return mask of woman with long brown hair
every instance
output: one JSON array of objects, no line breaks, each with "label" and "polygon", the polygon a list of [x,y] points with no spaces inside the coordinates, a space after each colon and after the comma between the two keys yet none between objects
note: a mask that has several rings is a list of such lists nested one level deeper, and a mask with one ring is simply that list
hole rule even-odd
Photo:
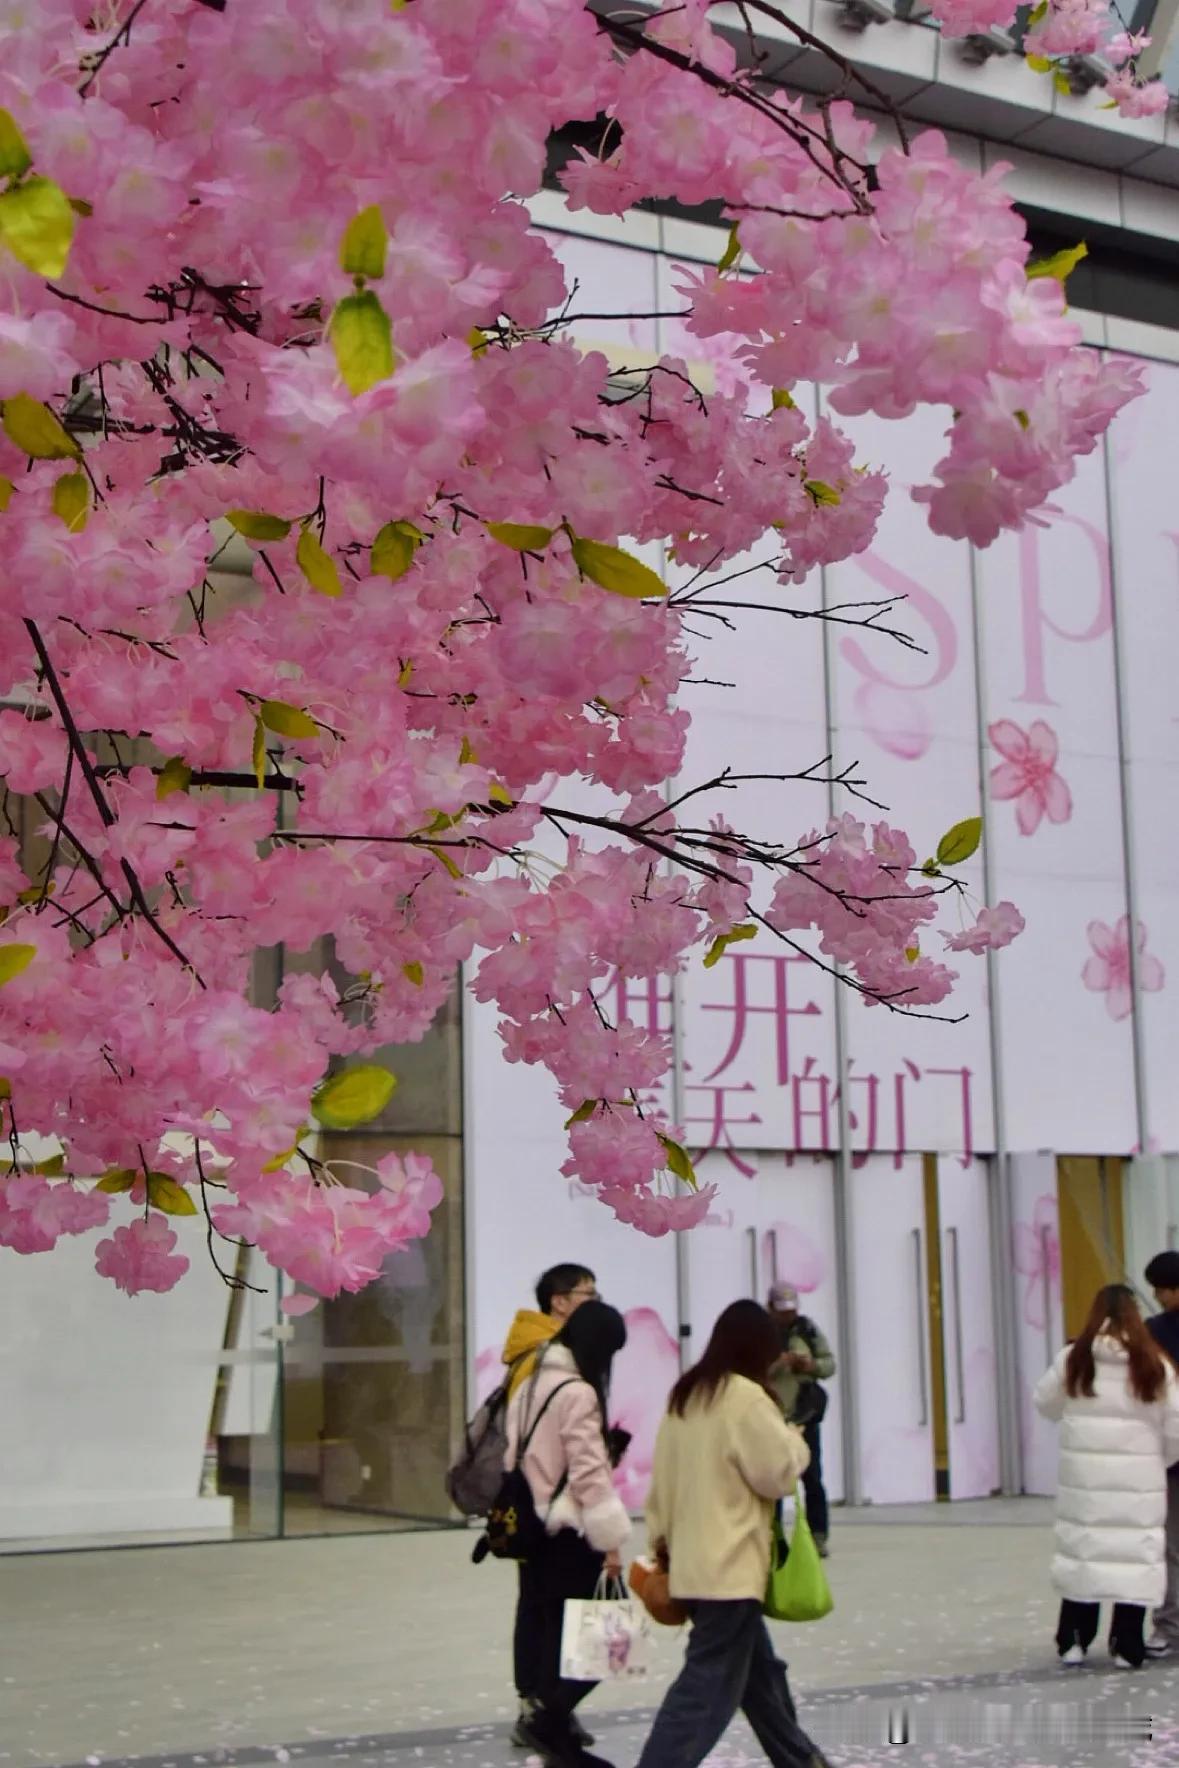
[{"label": "woman with long brown hair", "polygon": [[1099,1290],[1081,1334],[1059,1354],[1035,1388],[1035,1405],[1044,1417],[1061,1423],[1053,1582],[1062,1598],[1056,1641],[1064,1665],[1081,1664],[1098,1630],[1102,1600],[1114,1604],[1109,1644],[1116,1667],[1140,1667],[1145,1656],[1144,1623],[1147,1609],[1161,1602],[1165,1581],[1166,1468],[1179,1457],[1179,1383],[1145,1327],[1132,1290],[1118,1283]]},{"label": "woman with long brown hair", "polygon": [[697,1768],[742,1708],[772,1768],[825,1768],[823,1757],[798,1725],[784,1667],[775,1656],[762,1611],[770,1564],[771,1523],[775,1502],[792,1490],[810,1455],[800,1430],[786,1422],[767,1384],[781,1351],[778,1327],[757,1301],[731,1303],[718,1318],[702,1359],[675,1384],[657,1441],[646,1516],[652,1552],[669,1557],[669,1592],[687,1608],[692,1624],[683,1670],[666,1695],[640,1759],[639,1768]]}]

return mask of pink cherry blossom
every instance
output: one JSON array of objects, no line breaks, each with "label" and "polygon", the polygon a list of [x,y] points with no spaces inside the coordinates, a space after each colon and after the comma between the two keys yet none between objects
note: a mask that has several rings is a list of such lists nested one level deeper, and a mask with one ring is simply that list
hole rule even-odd
[{"label": "pink cherry blossom", "polygon": [[[1133,1002],[1129,918],[1123,915],[1112,927],[1096,919],[1088,924],[1087,934],[1092,953],[1083,966],[1082,979],[1086,988],[1094,992],[1104,993],[1106,1009],[1111,1019],[1121,1021],[1129,1016]],[[1146,950],[1147,928],[1138,920],[1135,932],[1136,964],[1138,987],[1145,992],[1155,992],[1164,988],[1165,971],[1161,962]]]},{"label": "pink cherry blossom", "polygon": [[174,1252],[178,1236],[169,1228],[163,1215],[153,1211],[146,1218],[136,1217],[130,1224],[116,1228],[112,1237],[99,1242],[96,1248],[95,1264],[99,1274],[109,1278],[129,1296],[146,1290],[164,1293],[171,1290],[189,1268],[189,1258]]},{"label": "pink cherry blossom", "polygon": [[1072,799],[1068,786],[1056,769],[1059,750],[1055,733],[1043,720],[1035,720],[1026,731],[1009,718],[989,724],[988,734],[992,744],[1004,759],[990,771],[990,796],[999,801],[1016,799],[1016,822],[1021,835],[1034,835],[1045,815],[1051,823],[1063,823],[1072,816]]},{"label": "pink cherry blossom", "polygon": [[1011,943],[1024,929],[1026,924],[1023,916],[1011,901],[1003,900],[992,908],[984,907],[980,910],[973,925],[955,934],[942,934],[948,949],[958,952],[967,951],[980,955],[989,950],[997,950]]}]

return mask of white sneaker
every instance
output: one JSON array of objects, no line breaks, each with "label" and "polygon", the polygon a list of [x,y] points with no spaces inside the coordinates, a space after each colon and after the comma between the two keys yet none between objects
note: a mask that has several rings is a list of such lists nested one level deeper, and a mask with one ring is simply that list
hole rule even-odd
[{"label": "white sneaker", "polygon": [[1083,1664],[1086,1658],[1086,1650],[1078,1643],[1075,1643],[1059,1656],[1062,1666],[1073,1667]]},{"label": "white sneaker", "polygon": [[1129,1670],[1137,1667],[1116,1652],[1111,1655],[1111,1664],[1113,1668],[1124,1670]]},{"label": "white sneaker", "polygon": [[1146,1641],[1145,1650],[1148,1657],[1157,1659],[1170,1656],[1174,1648],[1174,1643],[1170,1637],[1157,1631],[1153,1631]]}]

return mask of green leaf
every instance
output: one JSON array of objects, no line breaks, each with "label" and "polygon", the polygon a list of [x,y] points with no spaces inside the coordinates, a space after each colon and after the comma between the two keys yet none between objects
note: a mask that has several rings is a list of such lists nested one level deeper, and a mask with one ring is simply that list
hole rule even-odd
[{"label": "green leaf", "polygon": [[388,1070],[378,1065],[363,1065],[335,1074],[324,1082],[312,1096],[311,1109],[322,1125],[330,1129],[343,1130],[350,1129],[379,1115],[388,1103],[396,1087],[396,1077]]},{"label": "green leaf", "polygon": [[1039,4],[1031,11],[1028,21],[1028,26],[1033,27],[1043,20],[1048,15],[1049,5],[1049,0],[1040,0]]},{"label": "green leaf", "polygon": [[37,948],[34,944],[24,943],[14,943],[0,946],[0,987],[20,974],[29,966],[36,954]]},{"label": "green leaf", "polygon": [[191,780],[192,768],[179,757],[172,757],[167,761],[157,777],[156,796],[157,801],[162,801],[174,793],[187,791]]},{"label": "green leaf", "polygon": [[11,441],[26,454],[35,459],[81,459],[81,450],[75,439],[68,434],[54,413],[46,406],[23,392],[4,400],[0,423]]},{"label": "green leaf", "polygon": [[777,410],[783,408],[796,409],[796,402],[789,391],[784,388],[774,388],[771,395],[772,401],[772,409]]},{"label": "green leaf", "polygon": [[755,938],[758,930],[756,924],[742,924],[725,933],[716,936],[711,943],[704,959],[704,968],[714,967],[730,944],[748,940]]},{"label": "green leaf", "polygon": [[44,1160],[19,1168],[15,1162],[8,1162],[5,1169],[8,1175],[18,1171],[44,1177],[60,1177],[65,1169],[65,1156],[60,1152]]},{"label": "green leaf", "polygon": [[339,597],[342,592],[342,585],[338,569],[335,562],[309,528],[300,534],[296,549],[296,562],[313,589],[326,596]]},{"label": "green leaf", "polygon": [[587,539],[574,538],[572,544],[573,559],[582,573],[603,588],[613,593],[634,599],[642,599],[667,596],[667,587],[654,571],[621,548]]},{"label": "green leaf", "polygon": [[1073,95],[1072,84],[1067,74],[1062,71],[1058,70],[1053,74],[1053,85],[1058,93],[1068,96]]},{"label": "green leaf", "polygon": [[811,497],[816,506],[838,506],[841,502],[841,493],[834,488],[824,482],[816,480],[804,480],[804,488]]},{"label": "green leaf", "polygon": [[135,1169],[110,1169],[96,1182],[95,1189],[108,1194],[119,1194],[131,1190],[139,1175]]},{"label": "green leaf", "polygon": [[419,961],[411,961],[402,964],[402,973],[409,982],[415,986],[420,987],[424,985],[424,967]]},{"label": "green leaf", "polygon": [[84,528],[89,515],[90,485],[85,473],[77,471],[64,474],[55,481],[51,499],[52,509],[71,533],[78,533]]},{"label": "green leaf", "polygon": [[570,1116],[565,1122],[566,1131],[576,1124],[591,1120],[599,1104],[599,1099],[592,1098],[584,1101]]},{"label": "green leaf", "polygon": [[1025,268],[1025,274],[1028,280],[1050,276],[1063,284],[1074,269],[1088,254],[1087,244],[1083,241],[1072,247],[1063,249],[1043,259],[1031,261]]},{"label": "green leaf", "polygon": [[730,226],[726,247],[717,265],[717,272],[722,275],[737,264],[742,254],[742,249],[739,238],[739,228],[736,223]]},{"label": "green leaf", "polygon": [[93,205],[84,199],[73,197],[67,199],[75,213],[84,217],[92,216],[94,212]]},{"label": "green leaf", "polygon": [[1027,431],[1030,427],[1030,418],[1028,413],[1024,409],[1016,408],[1012,414],[1022,430]]},{"label": "green leaf", "polygon": [[904,948],[904,954],[907,960],[911,964],[916,963],[920,955],[920,949],[919,945],[915,944]]},{"label": "green leaf", "polygon": [[507,547],[520,552],[531,551],[543,551],[552,541],[554,530],[541,525],[523,524],[508,522],[490,522],[485,525],[491,537]]},{"label": "green leaf", "polygon": [[262,1173],[271,1173],[282,1169],[296,1153],[299,1143],[307,1132],[309,1126],[305,1124],[300,1127],[295,1140],[291,1145],[265,1163],[261,1169]]},{"label": "green leaf", "polygon": [[464,875],[461,869],[445,849],[434,845],[429,845],[429,850],[442,865],[453,879],[460,880]]},{"label": "green leaf", "polygon": [[970,858],[978,848],[981,841],[983,824],[981,816],[975,816],[963,820],[951,827],[941,839],[936,850],[937,863],[942,866],[960,865]]},{"label": "green leaf", "polygon": [[923,863],[920,869],[922,874],[928,877],[937,877],[941,875],[940,869],[936,861],[932,858],[927,858]]},{"label": "green leaf", "polygon": [[260,716],[256,716],[255,720],[252,747],[252,768],[259,790],[264,787],[267,758],[265,740],[265,728]]},{"label": "green leaf", "polygon": [[66,268],[77,218],[63,190],[52,180],[37,176],[30,177],[0,193],[0,236],[17,259],[36,274],[48,278],[59,278]]},{"label": "green leaf", "polygon": [[248,539],[263,541],[280,541],[289,534],[292,524],[288,521],[264,512],[234,508],[226,512],[226,518],[238,533]]},{"label": "green leaf", "polygon": [[376,535],[371,549],[370,566],[373,574],[385,575],[395,581],[407,571],[424,536],[413,523],[405,521],[392,521],[385,524]]},{"label": "green leaf", "polygon": [[12,1095],[11,1082],[8,1077],[0,1076],[0,1101],[11,1099]]},{"label": "green leaf", "polygon": [[370,289],[344,297],[337,303],[330,320],[330,337],[339,371],[350,393],[355,397],[390,377],[394,368],[391,326],[388,316],[376,295]]},{"label": "green leaf", "polygon": [[374,204],[363,209],[349,222],[342,239],[339,257],[341,268],[346,274],[368,278],[380,278],[384,274],[388,235],[379,206]]},{"label": "green leaf", "polygon": [[1025,59],[1028,67],[1033,71],[1040,73],[1052,72],[1054,64],[1050,58],[1039,54],[1028,54]]},{"label": "green leaf", "polygon": [[147,1194],[150,1205],[166,1214],[177,1216],[192,1216],[197,1214],[197,1207],[187,1189],[165,1174],[152,1171],[147,1174]]},{"label": "green leaf", "polygon": [[267,699],[259,703],[258,716],[265,727],[276,734],[291,738],[309,738],[319,734],[319,727],[314,719],[305,711],[280,700]]},{"label": "green leaf", "polygon": [[515,802],[507,789],[500,782],[492,781],[488,788],[488,799],[490,803],[499,805],[506,808],[511,808]]},{"label": "green leaf", "polygon": [[680,1143],[665,1135],[659,1133],[658,1138],[667,1155],[667,1165],[670,1171],[693,1191],[698,1190],[698,1180],[691,1160],[686,1150]]},{"label": "green leaf", "polygon": [[0,513],[4,512],[7,508],[15,489],[13,482],[4,475],[0,475]]},{"label": "green leaf", "polygon": [[32,166],[32,157],[20,130],[10,113],[5,109],[0,109],[0,177],[19,178]]}]

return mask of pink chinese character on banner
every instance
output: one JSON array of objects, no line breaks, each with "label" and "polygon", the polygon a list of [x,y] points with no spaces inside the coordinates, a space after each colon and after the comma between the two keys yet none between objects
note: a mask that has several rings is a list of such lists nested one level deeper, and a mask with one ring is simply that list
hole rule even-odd
[{"label": "pink chinese character on banner", "polygon": [[[704,1002],[702,1011],[731,1013],[733,1022],[729,1045],[721,1059],[705,1078],[710,1081],[727,1070],[743,1049],[750,1020],[756,1016],[769,1016],[774,1024],[777,1083],[786,1086],[790,1079],[789,1020],[792,1016],[821,1016],[822,1009],[817,1001],[811,1000],[802,1005],[790,1004],[788,981],[790,965],[801,964],[813,969],[808,958],[799,954],[747,953],[726,953],[717,969],[717,975],[724,971],[732,981],[732,998],[725,1002]],[[755,989],[754,978],[765,976],[765,970],[751,967],[771,965],[771,998],[768,1003],[751,999]]]}]

